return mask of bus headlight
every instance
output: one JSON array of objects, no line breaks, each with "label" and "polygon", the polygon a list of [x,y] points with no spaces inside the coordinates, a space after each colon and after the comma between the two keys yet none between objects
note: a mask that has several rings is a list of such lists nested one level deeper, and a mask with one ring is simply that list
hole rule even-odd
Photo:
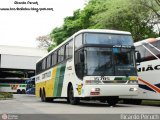
[{"label": "bus headlight", "polygon": [[138,84],[138,80],[130,80],[129,79],[128,84]]}]

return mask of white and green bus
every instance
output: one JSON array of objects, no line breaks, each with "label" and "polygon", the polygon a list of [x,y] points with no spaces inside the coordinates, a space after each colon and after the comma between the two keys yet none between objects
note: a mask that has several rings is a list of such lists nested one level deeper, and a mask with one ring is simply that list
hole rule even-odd
[{"label": "white and green bus", "polygon": [[22,78],[0,78],[0,92],[9,92],[21,94],[21,93],[24,94],[25,94],[26,88],[26,82],[25,84],[26,79]]},{"label": "white and green bus", "polygon": [[125,95],[130,96],[137,95],[138,84],[137,79],[137,75],[135,55],[135,49],[133,44],[133,40],[130,32],[119,31],[115,30],[95,29],[86,29],[78,32],[73,35],[65,41],[55,48],[44,57],[37,62],[36,67],[36,96],[41,97],[41,101],[52,101],[56,98],[67,98],[67,101],[71,104],[76,104],[80,102],[80,100],[88,100],[92,99],[102,101],[107,101],[109,105],[115,105],[118,101],[118,97],[121,95]]}]

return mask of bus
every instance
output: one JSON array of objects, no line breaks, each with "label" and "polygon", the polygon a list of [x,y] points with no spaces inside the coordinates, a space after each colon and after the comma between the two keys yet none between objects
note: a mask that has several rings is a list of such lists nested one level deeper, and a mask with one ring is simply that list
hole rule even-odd
[{"label": "bus", "polygon": [[136,49],[141,55],[141,63],[137,66],[138,74],[139,89],[138,94],[137,96],[134,96],[123,101],[126,103],[139,104],[141,104],[142,100],[160,100],[160,77],[159,79],[160,73],[160,37],[158,38],[150,38],[134,43]]},{"label": "bus", "polygon": [[0,92],[9,92],[21,94],[21,93],[24,94],[25,94],[26,90],[26,82],[25,84],[26,79],[24,78],[0,78]]},{"label": "bus", "polygon": [[130,96],[137,95],[138,84],[137,75],[135,55],[140,56],[137,54],[135,54],[135,49],[132,37],[130,32],[102,29],[84,29],[76,33],[69,38],[51,51],[45,56],[37,62],[36,67],[36,96],[40,97],[42,102],[52,101],[56,98],[66,98],[69,103],[73,105],[78,104],[82,100],[93,100],[106,101],[110,105],[116,105],[118,101],[118,97],[121,95],[126,95]]},{"label": "bus", "polygon": [[35,94],[35,76],[32,77],[28,79],[27,81],[26,79],[26,85],[27,83],[26,88],[26,94]]}]

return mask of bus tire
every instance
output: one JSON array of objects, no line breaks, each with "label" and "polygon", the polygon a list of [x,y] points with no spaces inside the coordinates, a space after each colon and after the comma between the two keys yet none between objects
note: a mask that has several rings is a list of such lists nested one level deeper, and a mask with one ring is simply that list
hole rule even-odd
[{"label": "bus tire", "polygon": [[26,93],[24,89],[21,91],[23,95],[24,94]]},{"label": "bus tire", "polygon": [[118,102],[118,97],[108,97],[107,100],[108,105],[111,106],[115,106]]},{"label": "bus tire", "polygon": [[47,98],[45,92],[45,90],[44,90],[42,91],[41,92],[41,101],[44,102],[53,102],[53,98]]},{"label": "bus tire", "polygon": [[17,94],[21,94],[21,90],[19,88],[17,91]]},{"label": "bus tire", "polygon": [[70,104],[75,105],[79,103],[80,101],[80,99],[76,97],[74,97],[74,92],[72,84],[69,88],[68,95],[68,100]]},{"label": "bus tire", "polygon": [[46,99],[44,91],[41,91],[41,101],[44,102],[45,102],[45,97]]}]

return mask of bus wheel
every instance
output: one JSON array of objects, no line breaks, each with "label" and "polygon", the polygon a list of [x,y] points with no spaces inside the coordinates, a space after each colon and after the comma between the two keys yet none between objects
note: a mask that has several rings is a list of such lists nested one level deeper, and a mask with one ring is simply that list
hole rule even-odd
[{"label": "bus wheel", "polygon": [[107,100],[108,105],[111,106],[115,106],[118,102],[118,97],[108,97]]},{"label": "bus wheel", "polygon": [[24,89],[22,90],[22,94],[25,94],[26,93]]},{"label": "bus wheel", "polygon": [[17,91],[17,94],[21,94],[21,90],[19,88]]},{"label": "bus wheel", "polygon": [[79,103],[80,101],[80,99],[75,97],[74,96],[73,86],[72,85],[69,87],[68,96],[68,102],[69,100],[70,104],[75,105]]},{"label": "bus wheel", "polygon": [[46,99],[44,91],[41,91],[41,101],[43,102],[47,101],[44,99]]}]

